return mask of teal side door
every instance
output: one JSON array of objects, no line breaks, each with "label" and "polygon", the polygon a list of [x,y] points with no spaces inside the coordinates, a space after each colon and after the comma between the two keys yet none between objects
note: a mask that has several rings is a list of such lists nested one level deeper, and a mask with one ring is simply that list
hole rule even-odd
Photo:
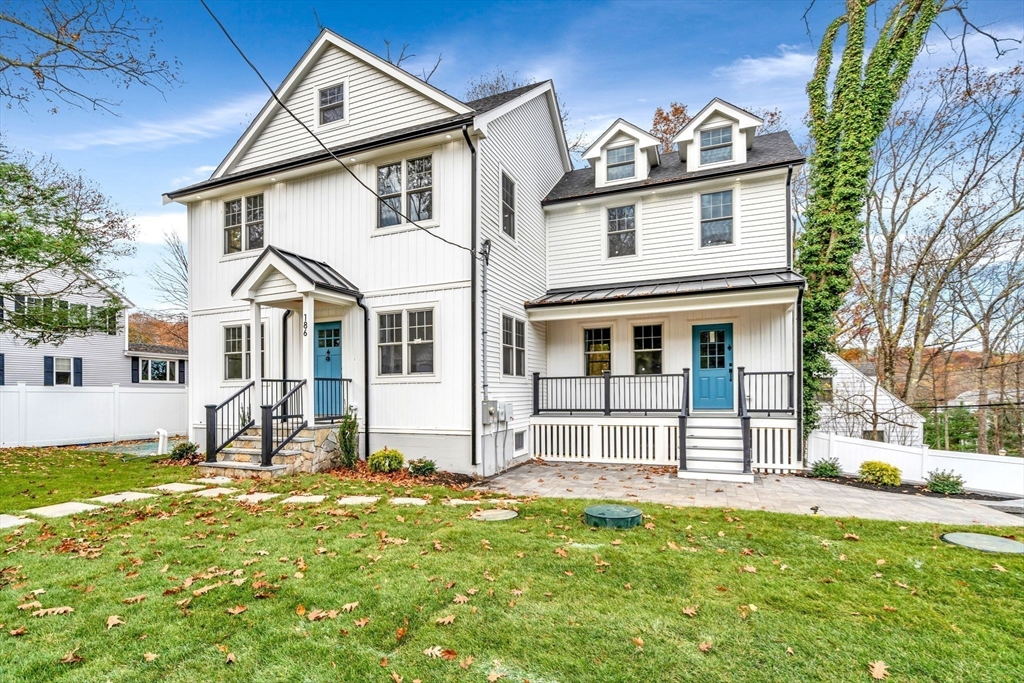
[{"label": "teal side door", "polygon": [[342,395],[341,332],[341,322],[315,323],[314,388],[315,415],[320,416],[336,416],[342,414]]},{"label": "teal side door", "polygon": [[693,326],[693,410],[733,410],[733,329],[731,323]]}]

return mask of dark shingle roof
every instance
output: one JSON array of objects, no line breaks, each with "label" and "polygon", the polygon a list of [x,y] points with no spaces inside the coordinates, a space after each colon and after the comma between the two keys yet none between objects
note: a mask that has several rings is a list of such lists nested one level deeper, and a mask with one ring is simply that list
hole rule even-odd
[{"label": "dark shingle roof", "polygon": [[793,141],[788,132],[784,131],[755,137],[753,146],[747,153],[747,159],[745,163],[690,173],[686,171],[686,162],[680,160],[678,152],[662,153],[660,165],[652,168],[648,180],[599,188],[595,188],[595,169],[590,167],[574,170],[565,174],[543,201],[544,205],[586,197],[630,191],[639,188],[685,182],[721,175],[729,175],[792,163],[802,163],[805,158]]},{"label": "dark shingle roof", "polygon": [[359,289],[328,264],[272,246],[267,246],[262,253],[250,267],[231,290],[233,296],[239,287],[269,254],[277,255],[311,284],[317,287],[356,297],[360,296]]},{"label": "dark shingle roof", "polygon": [[527,308],[608,302],[616,300],[680,296],[739,290],[786,286],[802,287],[805,281],[799,274],[787,269],[670,279],[550,290],[542,298],[526,303]]},{"label": "dark shingle roof", "polygon": [[500,106],[531,90],[537,88],[540,84],[534,83],[530,84],[482,98],[466,102],[465,104],[475,110],[477,114],[487,112]]},{"label": "dark shingle roof", "polygon": [[128,353],[132,355],[152,354],[169,355],[188,357],[188,349],[168,345],[137,343],[129,343],[128,348]]}]

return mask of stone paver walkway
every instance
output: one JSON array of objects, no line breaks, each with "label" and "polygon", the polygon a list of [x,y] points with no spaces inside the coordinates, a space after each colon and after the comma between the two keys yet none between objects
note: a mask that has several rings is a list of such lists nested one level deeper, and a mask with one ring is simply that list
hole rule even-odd
[{"label": "stone paver walkway", "polygon": [[1013,526],[1024,525],[1023,519],[968,500],[937,498],[880,492],[793,475],[758,475],[753,484],[680,479],[670,472],[634,466],[572,463],[540,463],[530,462],[474,487],[519,496],[566,497],[621,500],[633,503],[651,503],[679,506],[722,507],[813,515],[812,507],[817,506],[819,515],[900,521]]},{"label": "stone paver walkway", "polygon": [[24,513],[39,517],[55,518],[101,509],[101,506],[75,502],[66,502],[63,503],[25,510]]},{"label": "stone paver walkway", "polygon": [[27,518],[14,515],[4,514],[0,514],[0,530],[5,529],[12,529],[27,524],[32,523],[34,520]]},{"label": "stone paver walkway", "polygon": [[158,494],[153,494],[129,491],[101,496],[89,499],[90,501],[106,505],[115,504],[158,497]]}]

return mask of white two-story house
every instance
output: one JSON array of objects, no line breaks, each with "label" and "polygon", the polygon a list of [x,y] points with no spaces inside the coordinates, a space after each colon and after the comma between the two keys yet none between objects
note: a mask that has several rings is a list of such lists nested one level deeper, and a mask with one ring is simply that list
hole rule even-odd
[{"label": "white two-story house", "polygon": [[677,465],[682,476],[748,479],[754,468],[781,470],[799,467],[800,306],[803,280],[792,271],[789,181],[802,156],[786,133],[755,136],[759,118],[716,99],[679,133],[676,152],[659,153],[657,139],[623,120],[616,121],[584,154],[590,167],[572,170],[551,81],[464,103],[327,30],[322,33],[291,72],[270,100],[208,180],[165,195],[189,207],[191,428],[212,466],[240,473],[284,471],[304,449],[330,452],[334,422],[346,412],[358,416],[363,453],[388,446],[454,471],[488,476],[523,458]]}]

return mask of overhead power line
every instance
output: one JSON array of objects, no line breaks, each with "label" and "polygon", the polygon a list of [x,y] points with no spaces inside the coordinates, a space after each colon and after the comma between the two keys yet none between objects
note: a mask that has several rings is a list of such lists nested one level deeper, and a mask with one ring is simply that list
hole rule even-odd
[{"label": "overhead power line", "polygon": [[[375,190],[370,187],[350,169],[348,165],[329,148],[308,126],[288,108],[252,61],[248,57],[204,0],[199,0],[203,6],[238,53],[259,78],[276,102],[336,161],[355,179],[358,184],[375,197],[378,202],[383,204],[384,200]],[[475,257],[477,256],[475,249],[461,245],[438,235],[410,218],[400,210],[396,210],[389,204],[388,207],[413,226],[434,238],[451,246],[467,251]]]}]

